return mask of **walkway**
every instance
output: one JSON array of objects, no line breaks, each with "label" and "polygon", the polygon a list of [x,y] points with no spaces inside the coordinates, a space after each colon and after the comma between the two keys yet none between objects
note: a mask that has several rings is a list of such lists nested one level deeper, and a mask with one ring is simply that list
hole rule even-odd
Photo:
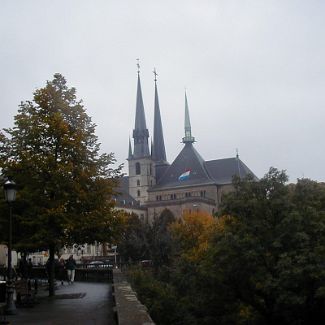
[{"label": "walkway", "polygon": [[58,286],[58,290],[56,290],[56,296],[51,298],[46,296],[46,293],[41,291],[38,296],[39,303],[32,308],[18,308],[18,315],[8,316],[5,318],[13,325],[72,325],[115,325],[114,316],[112,306],[111,289],[111,285],[107,283],[95,283],[77,282],[71,285]]}]

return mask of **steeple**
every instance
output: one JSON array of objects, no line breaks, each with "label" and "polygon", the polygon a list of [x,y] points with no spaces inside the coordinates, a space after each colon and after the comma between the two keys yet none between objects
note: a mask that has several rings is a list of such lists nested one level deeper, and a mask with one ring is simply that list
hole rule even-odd
[{"label": "steeple", "polygon": [[192,136],[191,132],[191,128],[189,112],[188,106],[187,95],[185,91],[185,93],[185,130],[185,135],[182,139],[182,142],[186,144],[195,142],[195,138],[193,137]]},{"label": "steeple", "polygon": [[159,105],[159,103],[157,85],[157,74],[155,68],[153,72],[155,76],[154,82],[155,80],[155,89],[154,110],[154,133],[153,137],[152,156],[154,161],[159,162],[166,162],[166,153],[165,149],[163,133],[161,117]]},{"label": "steeple", "polygon": [[133,158],[138,158],[150,156],[148,143],[149,133],[146,124],[142,95],[140,77],[139,62],[138,65],[138,76],[137,91],[136,106],[135,127],[133,131],[134,145],[134,149]]}]

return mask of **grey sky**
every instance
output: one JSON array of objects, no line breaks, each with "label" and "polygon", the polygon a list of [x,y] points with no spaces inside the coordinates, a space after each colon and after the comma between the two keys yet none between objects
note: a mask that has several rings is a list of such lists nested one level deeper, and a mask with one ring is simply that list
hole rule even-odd
[{"label": "grey sky", "polygon": [[148,128],[152,136],[154,91],[153,68],[157,68],[159,97],[168,159],[171,163],[182,147],[184,112],[184,87],[187,89],[193,136],[197,139],[196,148],[206,160],[235,156],[237,147],[241,158],[260,178],[271,166],[287,170],[291,181],[304,176],[324,182],[325,154],[324,146],[325,120],[325,1],[213,0],[179,0],[175,1],[133,0],[118,1],[48,0],[0,0],[0,128],[12,126],[20,101],[31,99],[34,90],[45,85],[46,80],[52,79],[54,73],[59,72],[65,76],[69,85],[77,88],[78,98],[83,100],[88,113],[97,125],[97,133],[104,152],[114,152],[119,163],[125,162],[128,151],[128,140],[134,125],[136,85],[136,58],[140,58],[142,87]]}]

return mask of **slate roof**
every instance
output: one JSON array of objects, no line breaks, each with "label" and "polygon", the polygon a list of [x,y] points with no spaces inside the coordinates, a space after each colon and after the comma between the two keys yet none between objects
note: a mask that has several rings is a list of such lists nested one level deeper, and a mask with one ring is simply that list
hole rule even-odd
[{"label": "slate roof", "polygon": [[220,185],[232,183],[233,176],[239,176],[240,178],[244,178],[250,174],[257,180],[257,178],[251,170],[238,158],[234,157],[235,158],[229,158],[207,161],[204,163],[205,167],[208,172],[210,177],[215,183]]},{"label": "slate roof", "polygon": [[[252,174],[257,180],[257,178],[245,164],[238,157],[206,161],[202,158],[191,143],[186,143],[183,149],[166,171],[156,185],[152,187],[149,191],[152,191],[182,187],[197,186],[213,184],[218,185],[231,184],[234,175],[236,175],[243,178],[249,174]],[[179,180],[179,176],[187,170],[190,170],[190,177],[186,180]]]},{"label": "slate roof", "polygon": [[[179,187],[208,184],[214,184],[213,180],[210,178],[208,173],[204,165],[204,161],[203,159],[193,146],[192,143],[186,143],[183,149],[179,154],[174,161],[165,172],[156,185],[149,190],[152,191],[159,190],[163,188],[170,188]],[[179,181],[179,176],[188,170],[190,170],[190,176],[187,180]]]},{"label": "slate roof", "polygon": [[142,209],[139,202],[134,199],[129,193],[129,178],[128,176],[124,176],[120,178],[120,180],[119,185],[115,192],[119,193],[114,197],[116,201],[116,206],[118,207],[122,207],[138,209]]}]

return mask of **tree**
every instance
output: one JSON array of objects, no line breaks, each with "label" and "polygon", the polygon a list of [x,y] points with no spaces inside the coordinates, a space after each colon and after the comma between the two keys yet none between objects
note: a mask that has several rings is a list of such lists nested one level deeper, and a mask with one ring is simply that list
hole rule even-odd
[{"label": "tree", "polygon": [[257,183],[250,180],[235,180],[235,191],[224,200],[224,205],[221,214],[228,214],[233,217],[227,222],[223,232],[216,232],[205,261],[206,267],[211,271],[208,275],[210,286],[214,283],[215,291],[232,298],[232,312],[237,322],[247,322],[269,324],[290,324],[315,323],[317,319],[324,318],[325,296],[325,271],[324,267],[325,253],[325,209],[324,200],[325,190],[323,185],[307,180],[301,180],[295,185],[286,186],[287,177],[284,172],[271,168],[268,174]]},{"label": "tree", "polygon": [[161,266],[167,264],[171,253],[172,244],[171,241],[171,236],[169,230],[169,225],[176,220],[175,218],[169,210],[165,209],[160,215],[155,218],[151,224],[142,222],[137,215],[133,214],[128,215],[125,220],[125,226],[119,241],[119,251],[125,261],[137,262],[146,259],[152,260],[154,266],[156,270]]},{"label": "tree", "polygon": [[141,260],[150,258],[149,252],[149,248],[148,235],[150,227],[147,223],[143,223],[136,214],[125,214],[123,231],[121,231],[121,235],[118,241],[119,252],[125,262],[137,262]]},{"label": "tree", "polygon": [[[261,180],[256,181],[251,178],[243,179],[234,179],[234,191],[223,198],[223,205],[219,215],[215,219],[196,215],[185,215],[182,222],[177,222],[170,227],[174,244],[179,247],[178,254],[172,255],[171,267],[168,268],[170,275],[161,277],[161,273],[156,273],[153,280],[152,275],[144,274],[137,284],[143,298],[148,304],[149,312],[153,311],[156,317],[155,322],[160,323],[213,324],[313,324],[325,318],[325,189],[324,184],[305,179],[298,180],[297,184],[286,185],[287,177],[285,172],[272,168]],[[164,309],[170,299],[178,306],[170,311]],[[168,320],[163,316],[168,313]]]},{"label": "tree", "polygon": [[[109,241],[112,235],[113,211],[111,196],[122,166],[115,169],[109,166],[115,162],[113,154],[99,154],[100,147],[95,131],[95,125],[87,114],[81,102],[77,100],[75,88],[68,88],[65,78],[59,74],[55,74],[53,80],[47,82],[46,86],[35,91],[33,101],[21,102],[19,112],[15,117],[14,127],[6,129],[0,137],[0,166],[5,176],[12,176],[18,185],[19,207],[16,211],[16,223],[22,231],[16,239],[16,246],[31,248],[48,248],[50,252],[50,260],[53,271],[54,267],[54,254],[57,249],[65,244],[101,241]],[[51,280],[50,295],[54,294],[52,273]]]},{"label": "tree", "polygon": [[202,255],[207,248],[210,240],[217,227],[221,222],[217,223],[215,218],[213,218],[210,214],[203,212],[191,213],[185,212],[181,219],[171,225],[172,236],[176,244],[177,242],[179,246],[179,254],[190,261],[194,262],[198,262],[201,258]]}]

